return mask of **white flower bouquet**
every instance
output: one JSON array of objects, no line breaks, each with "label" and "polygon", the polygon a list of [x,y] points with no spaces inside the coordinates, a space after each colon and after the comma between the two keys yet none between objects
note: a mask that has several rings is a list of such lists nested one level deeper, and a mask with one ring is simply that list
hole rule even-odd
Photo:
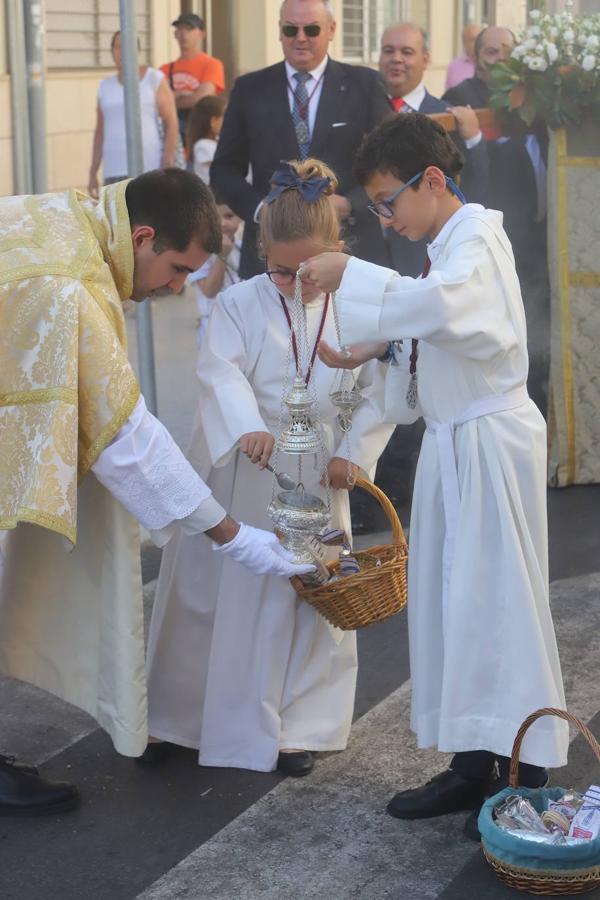
[{"label": "white flower bouquet", "polygon": [[529,126],[535,118],[541,118],[551,128],[558,128],[570,123],[579,123],[589,116],[600,122],[600,14],[574,18],[570,13],[547,14],[535,9],[530,12],[530,23],[519,36],[518,42],[507,60],[490,67],[492,96],[491,106],[514,111]]}]

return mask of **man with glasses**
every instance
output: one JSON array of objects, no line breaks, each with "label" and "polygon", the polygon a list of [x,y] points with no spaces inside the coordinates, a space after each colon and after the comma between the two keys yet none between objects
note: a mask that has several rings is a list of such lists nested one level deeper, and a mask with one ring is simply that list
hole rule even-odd
[{"label": "man with glasses", "polygon": [[[352,174],[354,157],[364,135],[391,113],[385,93],[376,72],[366,68],[339,63],[328,57],[328,49],[337,28],[331,3],[326,0],[285,0],[280,11],[280,37],[285,61],[262,70],[240,77],[234,85],[211,172],[211,183],[231,207],[246,222],[240,269],[242,277],[247,278],[265,270],[257,246],[256,216],[263,199],[269,191],[270,178],[282,159],[317,157],[333,169],[339,180],[339,192],[330,198],[341,220],[346,224],[344,236],[352,253],[370,261],[389,264],[388,250],[378,223],[367,211],[367,198]],[[245,180],[251,167],[253,184]]]}]

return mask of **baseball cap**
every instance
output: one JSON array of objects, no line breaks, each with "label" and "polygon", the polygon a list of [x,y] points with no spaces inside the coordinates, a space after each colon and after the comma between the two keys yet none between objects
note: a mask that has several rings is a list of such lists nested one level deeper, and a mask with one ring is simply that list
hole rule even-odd
[{"label": "baseball cap", "polygon": [[205,30],[205,25],[203,19],[195,13],[182,13],[176,20],[172,22],[172,26],[193,29]]}]

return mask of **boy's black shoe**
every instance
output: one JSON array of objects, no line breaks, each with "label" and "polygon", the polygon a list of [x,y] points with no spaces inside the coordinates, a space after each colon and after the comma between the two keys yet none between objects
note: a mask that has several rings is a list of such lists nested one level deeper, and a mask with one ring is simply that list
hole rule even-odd
[{"label": "boy's black shoe", "polygon": [[402,819],[421,819],[440,816],[464,810],[479,808],[486,794],[489,782],[479,779],[469,779],[451,770],[446,770],[433,778],[421,787],[400,792],[394,796],[387,806],[387,812],[394,817]]},{"label": "boy's black shoe", "polygon": [[297,751],[299,752],[285,753],[280,752],[278,756],[277,766],[277,770],[293,777],[299,777],[307,775],[314,769],[314,755],[309,751]]}]

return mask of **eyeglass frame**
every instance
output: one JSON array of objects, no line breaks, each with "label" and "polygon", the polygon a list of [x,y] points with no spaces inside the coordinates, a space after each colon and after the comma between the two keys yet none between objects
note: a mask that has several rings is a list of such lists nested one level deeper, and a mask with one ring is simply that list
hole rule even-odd
[{"label": "eyeglass frame", "polygon": [[[315,23],[304,26],[300,25],[300,26],[289,24],[280,25],[282,35],[288,38],[296,38],[301,28],[304,33],[305,37],[312,38],[318,37],[322,30],[321,25]],[[307,29],[315,32],[311,34]],[[292,33],[286,33],[286,29]]]},{"label": "eyeglass frame", "polygon": [[[281,272],[277,270],[270,270],[266,269],[265,272],[270,281],[278,287],[280,287],[288,285],[292,285],[295,281],[299,270],[295,272],[287,271],[289,272]],[[285,278],[289,278],[289,281],[282,282],[279,284],[273,279],[272,275],[277,275]]]},{"label": "eyeglass frame", "polygon": [[382,217],[386,219],[392,219],[394,215],[394,211],[393,204],[400,194],[420,179],[425,174],[425,169],[415,175],[400,188],[390,196],[379,201],[373,202],[367,205],[368,210],[378,217]]}]

